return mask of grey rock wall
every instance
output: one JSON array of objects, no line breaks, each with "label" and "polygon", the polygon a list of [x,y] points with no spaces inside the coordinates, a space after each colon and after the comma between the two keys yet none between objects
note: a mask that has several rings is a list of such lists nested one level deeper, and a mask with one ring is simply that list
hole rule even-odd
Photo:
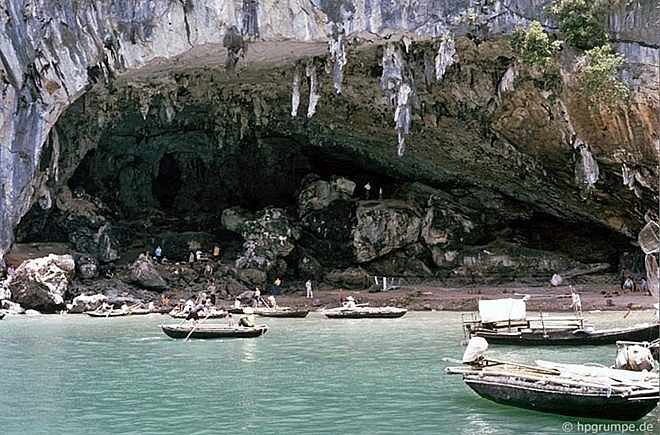
[{"label": "grey rock wall", "polygon": [[[252,1],[190,0],[181,2],[126,0],[92,2],[35,0],[31,2],[8,0],[0,4],[0,73],[1,81],[0,121],[0,265],[13,240],[13,229],[31,206],[37,201],[46,208],[52,204],[48,187],[59,179],[58,138],[53,126],[68,106],[93,86],[108,85],[118,76],[129,76],[155,62],[167,62],[202,45],[218,45],[218,58],[208,60],[222,64],[227,60],[228,34],[238,31],[243,39],[234,53],[248,66],[272,62],[291,62],[296,58],[325,52],[333,35],[340,31],[376,42],[394,37],[414,39],[437,38],[445,34],[457,36],[470,32],[484,38],[511,30],[518,24],[537,19],[553,29],[552,21],[542,14],[550,0],[473,1],[425,0],[392,1],[388,0],[274,0]],[[654,0],[621,2],[609,19],[613,37],[631,65],[628,77],[634,88],[654,107],[658,107],[657,94],[658,37],[657,26],[660,13]],[[48,140],[56,152],[44,157],[42,151]],[[271,50],[274,43],[282,50]]]}]

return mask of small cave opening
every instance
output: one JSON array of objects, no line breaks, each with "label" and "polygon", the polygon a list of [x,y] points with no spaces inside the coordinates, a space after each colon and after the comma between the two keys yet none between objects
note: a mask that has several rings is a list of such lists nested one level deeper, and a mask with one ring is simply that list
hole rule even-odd
[{"label": "small cave opening", "polygon": [[159,161],[159,170],[152,186],[152,192],[162,208],[170,211],[174,206],[177,195],[182,186],[181,173],[181,169],[178,164],[174,155],[170,153],[166,153]]}]

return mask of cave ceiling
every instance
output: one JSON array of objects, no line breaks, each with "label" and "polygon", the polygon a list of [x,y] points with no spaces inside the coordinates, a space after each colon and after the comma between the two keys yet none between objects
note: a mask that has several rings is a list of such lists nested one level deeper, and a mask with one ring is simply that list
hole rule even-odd
[{"label": "cave ceiling", "polygon": [[[338,175],[356,182],[356,198],[364,195],[363,185],[368,182],[388,197],[401,197],[404,186],[416,183],[445,194],[454,202],[479,213],[488,230],[474,244],[504,239],[541,249],[579,252],[588,260],[612,259],[615,252],[629,248],[648,210],[653,208],[655,197],[637,198],[621,183],[620,162],[600,159],[598,185],[588,190],[577,176],[581,162],[579,152],[573,149],[559,105],[548,102],[546,95],[531,82],[520,82],[518,90],[502,97],[497,86],[515,58],[505,40],[479,41],[466,37],[457,39],[457,54],[461,61],[449,67],[440,82],[428,72],[428,63],[438,52],[437,40],[397,46],[405,53],[406,74],[412,85],[412,117],[403,155],[397,154],[396,101],[382,89],[383,53],[387,46],[364,41],[349,50],[340,93],[333,86],[332,62],[324,47],[307,44],[256,45],[232,70],[227,69],[222,47],[202,47],[169,61],[158,59],[144,68],[113,77],[102,77],[61,115],[45,148],[44,160],[57,148],[59,177],[53,192],[68,189],[79,195],[83,192],[103,202],[106,217],[114,221],[131,220],[153,211],[167,217],[162,221],[179,230],[222,232],[218,218],[225,208],[238,206],[254,211],[271,205],[295,213],[296,196],[304,179],[312,174],[325,180]],[[55,240],[67,237],[49,224],[55,211],[40,212],[35,205],[16,232],[19,243],[37,237],[33,226],[47,228],[38,235]],[[311,83],[305,69],[310,65],[316,66],[319,98],[313,115],[308,116]],[[300,76],[300,103],[296,116],[292,116],[292,82]]]}]

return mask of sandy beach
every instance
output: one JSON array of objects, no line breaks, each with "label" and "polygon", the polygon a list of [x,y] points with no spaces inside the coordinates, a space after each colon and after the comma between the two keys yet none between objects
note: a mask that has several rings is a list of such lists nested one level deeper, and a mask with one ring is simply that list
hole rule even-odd
[{"label": "sandy beach", "polygon": [[[527,286],[514,284],[491,287],[442,287],[435,285],[402,286],[385,292],[374,292],[367,290],[343,290],[344,296],[352,295],[360,303],[367,303],[371,306],[381,306],[390,305],[416,310],[476,311],[479,299],[521,298],[525,295],[530,295],[527,305],[529,311],[564,312],[572,311],[571,287],[579,293],[583,312],[598,310],[605,311],[651,310],[658,301],[658,296],[644,295],[640,292],[623,292],[615,284],[585,284],[569,286]],[[280,306],[290,306],[331,307],[339,305],[339,290],[316,290],[312,299],[306,298],[304,290],[286,291],[276,298]]]}]

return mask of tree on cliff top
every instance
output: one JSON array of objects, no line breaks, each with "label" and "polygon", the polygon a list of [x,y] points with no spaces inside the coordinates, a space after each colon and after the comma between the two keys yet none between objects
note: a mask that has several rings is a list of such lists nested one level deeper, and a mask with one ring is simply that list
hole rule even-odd
[{"label": "tree on cliff top", "polygon": [[554,0],[551,7],[551,11],[559,20],[559,28],[566,43],[582,50],[588,50],[608,43],[608,36],[605,30],[608,10],[608,0]]}]

